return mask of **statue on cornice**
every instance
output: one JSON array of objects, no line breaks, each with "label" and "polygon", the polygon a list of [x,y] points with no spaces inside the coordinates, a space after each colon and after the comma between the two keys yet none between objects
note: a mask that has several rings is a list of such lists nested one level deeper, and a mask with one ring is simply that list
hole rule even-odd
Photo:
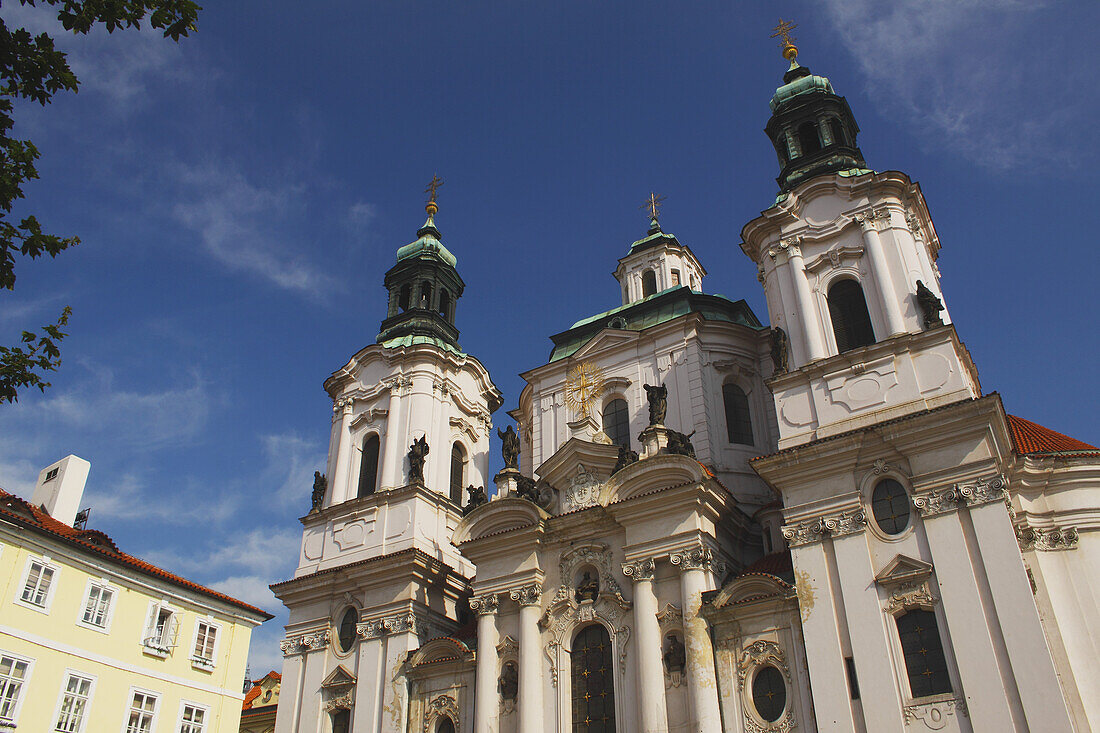
[{"label": "statue on cornice", "polygon": [[667,449],[667,453],[687,456],[694,459],[696,456],[695,451],[690,439],[697,431],[693,431],[689,434],[685,434],[670,430],[668,432],[668,444]]},{"label": "statue on cornice", "polygon": [[663,385],[652,386],[647,384],[643,384],[649,405],[649,426],[663,425],[667,411],[667,388]]},{"label": "statue on cornice", "polygon": [[510,424],[504,432],[497,430],[498,435],[502,442],[502,456],[505,464],[504,469],[518,469],[518,459],[520,451],[520,444],[519,437]]},{"label": "statue on cornice", "polygon": [[488,502],[487,494],[484,487],[475,487],[471,485],[466,488],[469,497],[467,502],[462,511],[463,515],[467,514],[477,507]]},{"label": "statue on cornice", "polygon": [[773,375],[779,375],[787,373],[788,369],[788,339],[787,335],[783,329],[779,327],[774,327],[771,331],[772,340],[771,347],[771,355],[774,368]]},{"label": "statue on cornice", "polygon": [[311,502],[311,513],[317,512],[321,510],[327,490],[327,480],[326,476],[318,471],[315,471]]},{"label": "statue on cornice", "polygon": [[629,465],[633,464],[639,460],[639,454],[624,443],[618,446],[618,459],[612,471],[612,475]]},{"label": "statue on cornice", "polygon": [[939,314],[944,308],[942,302],[921,280],[917,280],[916,284],[917,288],[916,299],[922,315],[922,320],[923,328],[927,330],[934,327],[943,325],[943,321]]},{"label": "statue on cornice", "polygon": [[424,476],[423,469],[426,457],[430,450],[426,440],[426,436],[421,436],[411,445],[408,453],[409,467],[409,477],[410,483],[418,483],[423,485],[424,481]]}]

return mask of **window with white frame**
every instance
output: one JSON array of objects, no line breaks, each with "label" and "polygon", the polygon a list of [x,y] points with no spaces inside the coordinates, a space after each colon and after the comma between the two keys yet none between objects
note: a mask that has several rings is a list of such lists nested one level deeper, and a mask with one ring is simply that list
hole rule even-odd
[{"label": "window with white frame", "polygon": [[42,560],[31,559],[28,565],[27,573],[20,599],[25,603],[42,608],[45,608],[49,599],[51,586],[55,575],[55,569]]},{"label": "window with white frame", "polygon": [[56,722],[53,731],[60,733],[78,733],[83,730],[93,683],[92,679],[81,675],[70,673],[67,678],[66,686],[63,688]]},{"label": "window with white frame", "polygon": [[110,617],[111,606],[114,598],[114,589],[100,583],[93,582],[89,584],[82,617],[82,623],[102,629],[107,627]]},{"label": "window with white frame", "polygon": [[178,733],[205,733],[206,729],[206,719],[207,709],[190,703],[183,703],[181,710]]},{"label": "window with white frame", "polygon": [[147,649],[166,655],[176,646],[179,625],[176,612],[164,603],[160,602],[151,604],[142,643]]},{"label": "window with white frame", "polygon": [[125,733],[151,733],[154,727],[157,703],[157,696],[148,692],[138,691],[133,691],[129,708]]},{"label": "window with white frame", "polygon": [[197,625],[191,661],[204,666],[213,667],[218,628],[215,624],[205,620],[199,620]]},{"label": "window with white frame", "polygon": [[13,723],[18,712],[22,692],[27,679],[30,665],[29,661],[4,654],[0,654],[0,723]]}]

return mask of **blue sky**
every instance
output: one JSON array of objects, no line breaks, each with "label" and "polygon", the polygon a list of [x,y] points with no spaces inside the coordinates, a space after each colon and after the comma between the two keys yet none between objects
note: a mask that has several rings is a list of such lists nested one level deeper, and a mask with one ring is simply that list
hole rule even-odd
[{"label": "blue sky", "polygon": [[[206,4],[197,33],[177,46],[145,31],[61,40],[84,86],[45,109],[19,107],[17,131],[40,145],[42,180],[27,187],[27,204],[55,233],[80,235],[84,243],[53,261],[20,263],[15,293],[0,293],[0,343],[13,343],[20,329],[53,321],[66,303],[75,309],[52,390],[0,408],[0,486],[29,497],[39,468],[71,452],[93,463],[85,498],[95,525],[133,553],[280,613],[253,637],[252,672],[278,668],[284,614],[265,586],[291,574],[314,470],[323,467],[332,410],[321,381],[376,335],[386,305],[381,276],[423,220],[423,187],[434,172],[445,178],[437,221],[468,285],[457,314],[462,346],[488,366],[511,409],[523,384],[516,374],[546,361],[550,334],[619,303],[611,270],[648,224],[638,206],[651,189],[668,196],[661,223],[693,249],[709,271],[704,289],[747,301],[762,320],[767,316],[754,267],[738,248],[740,227],[775,200],[777,164],[766,136],[767,103],[785,68],[770,32],[779,15],[796,18],[800,60],[846,95],[862,128],[860,145],[871,168],[903,170],[922,183],[943,247],[940,263],[947,302],[988,391],[998,390],[1010,411],[1089,442],[1100,442],[1095,334],[1097,254],[1095,46],[1066,28],[1097,28],[1100,4],[1084,2],[825,0],[821,2],[445,2],[303,3],[238,1]],[[48,26],[49,13],[5,4],[0,13],[8,25]]]}]

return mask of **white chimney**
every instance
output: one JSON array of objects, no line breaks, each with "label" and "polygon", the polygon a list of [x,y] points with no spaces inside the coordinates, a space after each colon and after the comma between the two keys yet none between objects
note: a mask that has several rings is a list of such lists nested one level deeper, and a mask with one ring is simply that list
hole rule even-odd
[{"label": "white chimney", "polygon": [[51,517],[68,525],[72,525],[79,510],[83,493],[90,468],[89,462],[74,455],[69,455],[59,461],[43,469],[40,473],[33,494],[31,502],[34,506],[44,507]]}]

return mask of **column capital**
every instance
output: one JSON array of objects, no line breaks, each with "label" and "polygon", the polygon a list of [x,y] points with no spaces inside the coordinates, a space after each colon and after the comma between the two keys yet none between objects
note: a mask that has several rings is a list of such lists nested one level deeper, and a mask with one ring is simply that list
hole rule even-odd
[{"label": "column capital", "polygon": [[713,570],[715,565],[712,550],[700,544],[695,546],[681,549],[671,553],[669,559],[671,564],[675,566],[683,572],[690,570]]},{"label": "column capital", "polygon": [[357,624],[356,630],[359,636],[366,639],[380,638],[388,635],[415,631],[416,620],[414,614],[409,613],[373,619]]},{"label": "column capital", "polygon": [[528,606],[539,605],[541,601],[542,587],[538,584],[532,583],[510,590],[509,595],[510,599],[517,602],[522,606]]},{"label": "column capital", "polygon": [[643,558],[624,563],[621,566],[622,574],[634,581],[648,581],[654,579],[655,561],[651,558]]},{"label": "column capital", "polygon": [[475,611],[479,616],[494,614],[498,611],[499,599],[497,594],[492,593],[484,595],[472,597],[469,603],[471,610]]},{"label": "column capital", "polygon": [[1007,500],[1007,483],[1003,475],[980,478],[971,483],[955,484],[950,487],[936,490],[912,497],[913,504],[922,516],[928,517],[956,511],[963,506],[975,506]]},{"label": "column capital", "polygon": [[861,508],[857,510],[818,517],[782,527],[781,532],[790,547],[796,547],[822,541],[826,537],[835,537],[855,534],[864,531],[867,525],[867,518],[865,513]]},{"label": "column capital", "polygon": [[887,211],[882,209],[878,210],[874,210],[868,209],[868,210],[858,213],[853,216],[853,220],[858,224],[864,232],[877,230],[876,220],[888,219],[889,215]]},{"label": "column capital", "polygon": [[1046,528],[1034,527],[1025,524],[1016,526],[1015,530],[1020,550],[1028,550],[1033,549],[1041,551],[1066,550],[1076,549],[1079,542],[1079,533],[1075,526],[1065,528],[1054,526]]},{"label": "column capital", "polygon": [[280,642],[280,649],[285,657],[298,653],[303,653],[322,648],[329,643],[330,635],[329,629],[323,629],[316,632],[296,637],[287,638]]},{"label": "column capital", "polygon": [[353,411],[355,400],[355,396],[339,397],[333,402],[333,412],[345,415],[350,415]]}]

